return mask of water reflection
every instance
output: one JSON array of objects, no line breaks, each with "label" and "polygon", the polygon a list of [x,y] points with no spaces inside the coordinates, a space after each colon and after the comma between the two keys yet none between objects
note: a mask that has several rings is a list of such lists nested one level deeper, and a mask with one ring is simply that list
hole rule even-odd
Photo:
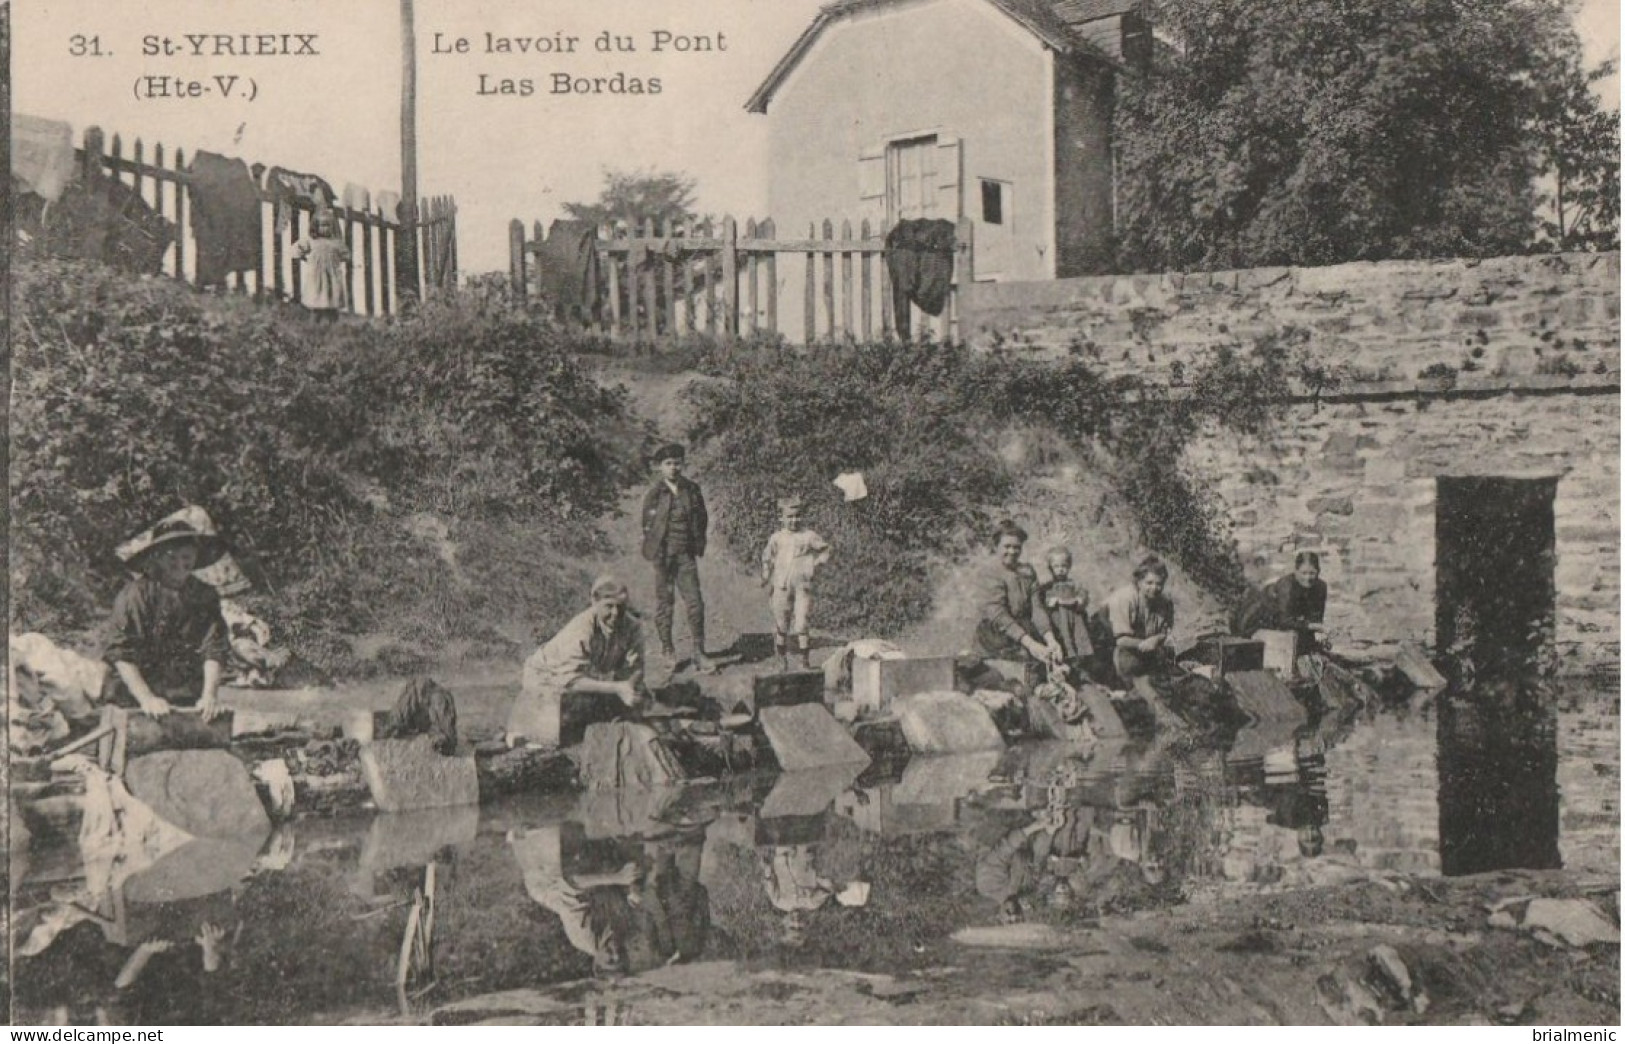
[{"label": "water reflection", "polygon": [[1442,871],[1449,876],[1510,868],[1547,869],[1559,867],[1559,796],[1557,783],[1556,706],[1551,696],[1532,686],[1483,687],[1471,700],[1450,698],[1440,704],[1438,724],[1438,806]]},{"label": "water reflection", "polygon": [[[1567,866],[1618,873],[1618,697],[1596,688],[1566,695],[1482,693],[1444,700],[1431,712],[1342,713],[1299,727],[1249,728],[1223,751],[1142,743],[1030,744],[987,754],[913,760],[901,766],[741,778],[665,790],[592,792],[433,812],[292,823],[262,842],[183,847],[95,892],[95,866],[40,851],[16,898],[16,1005],[20,1020],[251,1024],[398,1018],[421,1022],[452,1003],[502,995],[533,1019],[627,1021],[632,1014],[598,1012],[591,1000],[606,980],[706,962],[895,973],[957,962],[954,932],[1016,921],[1078,923],[1114,913],[1398,873],[1455,873],[1509,866]],[[434,927],[401,992],[403,942],[432,879]],[[143,967],[132,977],[125,969],[144,948]]]}]

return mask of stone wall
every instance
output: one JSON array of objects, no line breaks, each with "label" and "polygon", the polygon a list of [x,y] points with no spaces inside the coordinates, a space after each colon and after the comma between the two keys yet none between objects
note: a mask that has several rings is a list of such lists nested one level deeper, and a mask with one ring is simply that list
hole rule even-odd
[{"label": "stone wall", "polygon": [[1554,508],[1556,525],[1557,651],[1564,669],[1577,672],[1619,663],[1619,398],[1615,394],[1506,394],[1490,398],[1420,398],[1293,405],[1284,423],[1265,438],[1250,439],[1213,429],[1190,445],[1187,461],[1223,505],[1244,564],[1255,581],[1290,571],[1297,550],[1317,551],[1331,592],[1326,622],[1347,650],[1390,657],[1399,641],[1433,642],[1435,614],[1435,498],[1439,476],[1559,477]]},{"label": "stone wall", "polygon": [[[1433,642],[1437,480],[1441,475],[1556,479],[1557,650],[1562,668],[1576,672],[1619,665],[1619,257],[1606,254],[1352,265],[1188,275],[1105,277],[1030,284],[978,285],[968,294],[964,329],[975,346],[1003,345],[1055,359],[1079,352],[1110,374],[1130,373],[1175,386],[1222,345],[1244,353],[1263,336],[1291,333],[1302,376],[1284,422],[1264,438],[1244,438],[1214,427],[1191,444],[1186,463],[1221,502],[1244,564],[1255,581],[1288,571],[1297,550],[1317,550],[1331,591],[1327,623],[1348,651],[1389,656],[1399,641]],[[1336,382],[1315,391],[1316,374],[1330,374]]]}]

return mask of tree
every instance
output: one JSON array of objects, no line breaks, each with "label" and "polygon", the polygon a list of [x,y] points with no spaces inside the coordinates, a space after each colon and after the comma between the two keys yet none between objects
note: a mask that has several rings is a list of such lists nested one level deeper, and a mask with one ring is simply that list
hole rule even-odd
[{"label": "tree", "polygon": [[1620,192],[1619,171],[1619,114],[1603,110],[1594,86],[1614,73],[1617,64],[1609,60],[1588,71],[1579,60],[1577,44],[1547,63],[1536,80],[1537,100],[1534,128],[1542,160],[1542,172],[1552,191],[1543,198],[1542,241],[1558,249],[1617,249]]},{"label": "tree", "polygon": [[[1488,256],[1528,249],[1538,231],[1536,178],[1549,163],[1540,128],[1576,109],[1575,95],[1543,87],[1555,68],[1580,69],[1579,42],[1573,28],[1569,0],[1177,0],[1151,0],[1153,20],[1166,40],[1149,75],[1121,79],[1117,114],[1120,267],[1126,270],[1233,267],[1438,256]],[[1565,207],[1572,211],[1578,184],[1600,194],[1593,149],[1584,152],[1585,175],[1567,174]]]},{"label": "tree", "polygon": [[647,223],[663,224],[670,223],[688,224],[695,219],[694,204],[695,180],[681,173],[656,171],[652,169],[628,171],[607,170],[598,200],[593,203],[566,203],[563,208],[569,218],[600,223],[608,222],[634,228]]}]

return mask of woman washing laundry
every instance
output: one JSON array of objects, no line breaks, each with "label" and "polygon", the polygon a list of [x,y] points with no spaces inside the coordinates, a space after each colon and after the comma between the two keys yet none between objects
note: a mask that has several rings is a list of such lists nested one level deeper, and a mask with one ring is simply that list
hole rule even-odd
[{"label": "woman washing laundry", "polygon": [[101,699],[114,705],[137,708],[151,717],[163,717],[178,707],[197,707],[206,722],[218,715],[218,691],[228,653],[227,630],[216,591],[191,574],[219,558],[225,547],[218,537],[200,531],[182,520],[167,520],[153,529],[150,538],[128,558],[128,565],[139,574],[126,585],[115,600],[111,623],[112,636],[102,657],[113,669],[107,673]]},{"label": "woman washing laundry", "polygon": [[1114,642],[1112,657],[1113,666],[1121,680],[1143,698],[1153,713],[1159,730],[1179,732],[1186,727],[1168,705],[1157,682],[1165,682],[1177,670],[1170,642],[1174,619],[1174,604],[1164,592],[1169,573],[1167,565],[1154,555],[1144,558],[1134,569],[1131,584],[1118,589],[1108,599],[1102,611]]},{"label": "woman washing laundry", "polygon": [[1324,623],[1328,586],[1320,577],[1320,558],[1316,552],[1304,551],[1296,554],[1293,572],[1276,579],[1253,592],[1237,613],[1234,633],[1249,637],[1261,630],[1294,631],[1297,635],[1297,653],[1303,655],[1324,652],[1329,648]]}]

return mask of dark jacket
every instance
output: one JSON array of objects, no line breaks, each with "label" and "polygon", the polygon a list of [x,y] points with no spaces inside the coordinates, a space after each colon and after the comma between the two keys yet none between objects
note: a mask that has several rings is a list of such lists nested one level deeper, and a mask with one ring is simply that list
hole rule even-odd
[{"label": "dark jacket", "polygon": [[686,499],[689,530],[687,545],[697,559],[705,553],[708,517],[703,496],[698,486],[684,475],[676,479],[677,492],[675,496],[663,478],[656,481],[645,496],[642,511],[643,557],[651,562],[657,560],[661,554],[666,538],[674,501],[678,495]]},{"label": "dark jacket", "polygon": [[[180,590],[167,588],[151,577],[141,576],[130,581],[115,599],[110,636],[102,657],[110,666],[122,661],[134,664],[155,694],[187,706],[201,697],[204,663],[210,659],[223,665],[228,657],[227,630],[215,590],[194,577],[188,577]],[[116,670],[109,670],[102,697],[124,707],[134,703]]]},{"label": "dark jacket", "polygon": [[1318,624],[1324,621],[1327,592],[1327,583],[1317,578],[1308,589],[1299,585],[1289,573],[1250,593],[1236,613],[1232,622],[1235,634],[1249,636],[1261,629],[1307,631],[1309,624]]}]

